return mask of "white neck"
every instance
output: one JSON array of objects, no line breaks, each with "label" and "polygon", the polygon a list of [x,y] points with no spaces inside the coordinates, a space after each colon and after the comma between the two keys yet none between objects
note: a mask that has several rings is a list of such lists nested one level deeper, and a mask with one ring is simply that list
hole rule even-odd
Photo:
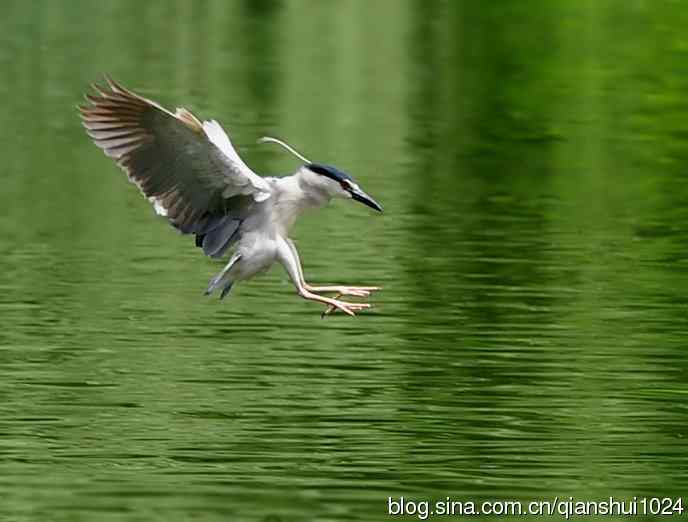
[{"label": "white neck", "polygon": [[274,211],[276,215],[276,221],[282,229],[285,235],[300,215],[308,208],[319,208],[328,204],[332,197],[320,176],[302,167],[293,175],[276,179],[276,191],[274,205]]}]

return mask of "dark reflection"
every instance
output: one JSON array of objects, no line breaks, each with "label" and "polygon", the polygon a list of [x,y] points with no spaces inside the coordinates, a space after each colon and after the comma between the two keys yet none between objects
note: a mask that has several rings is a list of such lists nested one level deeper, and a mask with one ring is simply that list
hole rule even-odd
[{"label": "dark reflection", "polygon": [[[546,1],[468,2],[285,2],[281,1],[127,2],[8,2],[0,39],[1,94],[0,157],[4,159],[0,211],[0,454],[3,465],[1,518],[55,520],[131,515],[142,519],[275,520],[368,520],[380,518],[389,494],[424,499],[521,499],[683,494],[686,427],[687,213],[684,35],[688,14],[675,3]],[[317,282],[381,283],[372,314],[319,320],[320,309],[297,298],[281,271],[241,286],[223,304],[201,295],[216,266],[154,213],[123,175],[87,139],[73,109],[88,86],[104,72],[171,108],[181,105],[224,124],[247,163],[262,173],[295,168],[293,158],[252,144],[263,133],[293,139],[307,154],[349,168],[387,209],[381,217],[341,201],[299,223],[294,234],[304,253],[307,276]]]}]

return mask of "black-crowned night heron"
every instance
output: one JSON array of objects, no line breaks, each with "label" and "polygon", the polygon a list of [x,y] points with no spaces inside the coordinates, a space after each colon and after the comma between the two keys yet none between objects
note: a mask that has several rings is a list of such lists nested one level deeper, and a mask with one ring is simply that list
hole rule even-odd
[{"label": "black-crowned night heron", "polygon": [[[94,86],[96,95],[85,95],[90,104],[79,108],[85,128],[95,144],[119,165],[153,205],[157,213],[166,217],[172,225],[185,234],[194,234],[196,243],[209,257],[220,258],[233,246],[233,253],[225,267],[210,281],[206,294],[222,286],[221,299],[225,296],[236,281],[248,280],[278,262],[283,265],[301,297],[328,305],[323,315],[338,309],[350,315],[371,306],[367,303],[347,302],[338,299],[343,295],[365,297],[379,287],[329,286],[313,286],[306,283],[295,244],[287,236],[297,217],[308,208],[325,206],[333,197],[353,199],[381,212],[383,208],[359,187],[351,176],[334,167],[309,161],[285,143],[273,138],[261,139],[280,144],[305,162],[293,175],[279,178],[258,176],[240,158],[218,121],[201,121],[186,109],[178,108],[174,114],[106,77],[107,87]],[[336,293],[333,299],[321,293]]]}]

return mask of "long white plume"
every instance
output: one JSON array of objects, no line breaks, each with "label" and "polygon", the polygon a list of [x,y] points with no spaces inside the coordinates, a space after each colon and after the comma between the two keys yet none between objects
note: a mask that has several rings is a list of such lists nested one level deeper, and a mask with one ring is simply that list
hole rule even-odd
[{"label": "long white plume", "polygon": [[281,146],[301,160],[307,163],[311,163],[311,161],[306,158],[298,152],[292,147],[286,143],[276,138],[265,136],[258,139],[258,143],[273,143],[277,144]]}]

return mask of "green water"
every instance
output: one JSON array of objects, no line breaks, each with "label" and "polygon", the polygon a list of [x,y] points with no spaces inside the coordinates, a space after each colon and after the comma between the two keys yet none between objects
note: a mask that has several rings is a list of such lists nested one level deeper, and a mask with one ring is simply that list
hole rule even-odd
[{"label": "green water", "polygon": [[[0,521],[174,520],[290,522],[387,520],[387,497],[464,500],[631,497],[688,495],[688,9],[680,1],[285,1],[85,1],[3,2],[0,24],[0,370]],[[382,285],[372,312],[320,320],[321,307],[298,298],[281,268],[236,289],[224,303],[201,294],[219,267],[164,222],[119,171],[85,136],[74,109],[89,84],[105,72],[168,107],[183,106],[226,125],[246,162],[261,174],[290,173],[297,165],[287,154],[254,140],[265,133],[287,139],[306,155],[350,171],[387,210],[383,216],[344,200],[298,222],[294,235],[310,281]]]}]

